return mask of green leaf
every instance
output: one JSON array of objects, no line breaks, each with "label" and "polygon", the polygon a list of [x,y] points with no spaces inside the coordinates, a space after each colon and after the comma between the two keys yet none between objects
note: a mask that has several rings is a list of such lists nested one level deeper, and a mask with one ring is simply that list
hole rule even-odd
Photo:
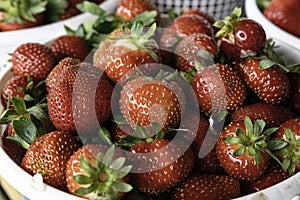
[{"label": "green leaf", "polygon": [[126,193],[131,191],[133,188],[131,185],[123,182],[119,182],[117,181],[115,182],[114,182],[112,186],[117,190],[117,191]]},{"label": "green leaf", "polygon": [[120,170],[120,168],[124,165],[125,161],[126,161],[124,157],[120,157],[118,158],[112,163],[110,167],[115,170]]},{"label": "green leaf", "polygon": [[263,134],[265,136],[269,136],[276,132],[278,129],[279,128],[274,127],[276,128],[270,128],[264,131]]},{"label": "green leaf", "polygon": [[72,177],[74,178],[73,179],[79,184],[83,185],[87,184],[91,184],[92,183],[92,179],[90,177],[82,175],[76,175]]},{"label": "green leaf", "polygon": [[24,99],[19,97],[13,97],[12,100],[13,105],[15,109],[18,114],[22,115],[26,113],[26,105]]},{"label": "green leaf", "polygon": [[256,155],[256,151],[254,147],[253,149],[253,146],[248,146],[247,151],[248,149],[248,154],[251,156],[255,156]]},{"label": "green leaf", "polygon": [[240,156],[244,153],[246,149],[244,145],[241,146],[237,149],[234,151],[233,155],[236,156]]},{"label": "green leaf", "polygon": [[81,155],[80,158],[80,165],[84,171],[92,177],[93,177],[93,175],[97,174],[97,169],[93,167],[89,161],[85,159],[83,155]]},{"label": "green leaf", "polygon": [[16,134],[26,142],[29,144],[33,144],[32,143],[37,137],[37,129],[34,123],[33,122],[23,118],[22,118],[18,120],[15,120],[12,122],[14,130],[15,130]]},{"label": "green leaf", "polygon": [[253,132],[254,136],[260,136],[262,133],[265,127],[265,123],[266,124],[263,120],[256,120],[254,124],[254,127]]},{"label": "green leaf", "polygon": [[132,25],[131,30],[131,34],[132,38],[137,40],[141,35],[143,33],[144,25],[142,21],[137,21]]},{"label": "green leaf", "polygon": [[146,49],[152,58],[157,62],[158,62],[158,55],[154,52],[156,51],[152,51],[154,50],[148,47],[146,47]]},{"label": "green leaf", "polygon": [[120,179],[124,178],[127,174],[131,171],[132,167],[133,166],[130,165],[126,166],[122,168],[118,171],[117,172],[117,178]]},{"label": "green leaf", "polygon": [[268,144],[268,149],[273,150],[271,151],[276,151],[284,148],[289,144],[283,140],[278,138],[275,138],[271,140]]},{"label": "green leaf", "polygon": [[291,166],[291,162],[290,158],[286,157],[282,162],[282,167],[284,171],[287,171],[290,166]]},{"label": "green leaf", "polygon": [[30,102],[34,100],[34,99],[31,95],[27,94],[25,94],[24,99],[26,102]]},{"label": "green leaf", "polygon": [[158,13],[157,12],[157,11],[152,10],[154,11],[145,11],[139,14],[133,19],[129,22],[132,24],[133,24],[138,21],[142,21],[145,27],[146,26],[147,26],[153,23],[154,21],[155,23],[155,19]]},{"label": "green leaf", "polygon": [[100,8],[96,3],[87,1],[83,1],[82,3],[76,5],[76,6],[79,10],[83,12],[87,12],[93,15],[100,16],[102,16],[106,14],[106,11]]},{"label": "green leaf", "polygon": [[103,164],[107,166],[111,166],[110,165],[113,159],[115,151],[115,147],[113,146],[111,146],[106,152],[103,158]]},{"label": "green leaf", "polygon": [[97,190],[97,185],[91,185],[90,187],[86,188],[80,188],[74,191],[76,194],[82,195],[86,195],[91,193]]},{"label": "green leaf", "polygon": [[253,124],[251,120],[248,116],[245,116],[244,122],[246,131],[246,135],[250,135],[249,136],[253,134]]},{"label": "green leaf", "polygon": [[34,106],[28,109],[27,110],[28,113],[33,116],[38,120],[39,120],[41,124],[45,127],[49,127],[51,126],[51,122],[49,118],[49,116],[46,111],[42,108],[38,106]]},{"label": "green leaf", "polygon": [[241,139],[239,138],[228,136],[230,137],[227,137],[223,138],[223,140],[225,143],[232,144],[241,144]]},{"label": "green leaf", "polygon": [[110,133],[106,128],[102,127],[101,127],[98,133],[100,134],[98,134],[100,138],[100,139],[104,142],[109,145],[112,145],[113,144],[112,141]]},{"label": "green leaf", "polygon": [[6,137],[6,138],[15,142],[21,146],[22,148],[27,149],[30,147],[30,144],[29,144],[22,139],[22,138],[15,134],[16,135],[11,135]]},{"label": "green leaf", "polygon": [[1,115],[0,120],[0,124],[7,124],[11,122],[16,119],[20,118],[19,114],[16,111],[12,109],[8,109],[4,111]]},{"label": "green leaf", "polygon": [[260,166],[261,160],[261,156],[260,152],[256,152],[255,157],[255,164],[258,166]]},{"label": "green leaf", "polygon": [[34,124],[36,128],[36,137],[39,137],[46,134],[47,132],[46,127],[42,124],[40,120],[39,120],[34,116],[30,115],[31,120]]}]

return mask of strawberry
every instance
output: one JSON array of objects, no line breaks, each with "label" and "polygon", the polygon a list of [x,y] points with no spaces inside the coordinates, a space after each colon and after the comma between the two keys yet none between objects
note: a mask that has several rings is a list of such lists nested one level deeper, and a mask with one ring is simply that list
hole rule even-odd
[{"label": "strawberry", "polygon": [[260,54],[263,50],[265,46],[266,42],[266,35],[265,31],[261,25],[257,22],[251,19],[245,18],[240,18],[242,10],[241,8],[235,8],[233,11],[231,16],[225,19],[225,21],[219,21],[214,24],[216,27],[220,29],[215,36],[221,43],[221,49],[228,57],[233,59],[237,59],[242,57],[253,56]]},{"label": "strawberry", "polygon": [[140,191],[149,194],[153,194],[157,195],[167,190],[176,185],[185,179],[190,173],[194,165],[194,158],[192,150],[189,148],[183,153],[184,144],[180,141],[170,141],[166,139],[156,139],[149,143],[147,142],[141,142],[136,144],[130,149],[130,153],[129,157],[130,163],[132,163],[134,172],[132,174],[132,183],[135,188]]},{"label": "strawberry", "polygon": [[294,113],[287,108],[279,105],[274,104],[268,104],[260,102],[256,103],[254,103],[240,107],[240,108],[232,113],[230,117],[233,122],[243,121],[246,115],[247,116],[253,121],[258,120],[264,120],[266,124],[267,127],[278,127],[284,122],[292,118],[295,118],[296,116]]},{"label": "strawberry", "polygon": [[243,180],[251,181],[259,179],[268,167],[270,158],[269,150],[267,148],[267,138],[278,129],[272,128],[265,130],[265,122],[262,120],[256,120],[253,124],[250,118],[246,116],[243,122],[232,122],[224,128],[224,129],[221,133],[216,145],[216,151],[217,157],[223,168],[225,172],[238,179]]},{"label": "strawberry", "polygon": [[298,19],[300,18],[300,13],[299,15],[298,9],[300,6],[300,2],[297,0],[290,0],[283,2],[279,0],[272,0],[270,3],[263,12],[264,16],[273,23],[286,31],[296,36],[300,37],[300,23]]},{"label": "strawberry", "polygon": [[276,162],[274,161],[272,162],[271,162],[268,168],[265,172],[260,179],[253,181],[241,181],[241,193],[244,195],[246,195],[257,192],[270,187],[279,183],[283,181],[289,177],[287,173],[283,171],[282,167]]},{"label": "strawberry", "polygon": [[269,145],[271,150],[275,150],[275,154],[279,157],[282,162],[282,165],[283,169],[289,173],[289,175],[293,175],[296,171],[300,170],[300,166],[298,150],[300,145],[300,118],[298,117],[299,118],[295,118],[288,120],[281,124],[274,136],[274,138],[270,143]]},{"label": "strawberry", "polygon": [[[28,85],[28,79],[27,77],[19,76],[13,76],[6,82],[2,89],[1,95],[1,99],[2,105],[6,108],[8,104],[9,98],[11,101],[11,98],[16,97],[24,98],[27,85]],[[12,106],[11,102],[9,102],[10,106]]]},{"label": "strawberry", "polygon": [[289,79],[280,69],[277,65],[273,66],[267,65],[263,65],[261,59],[248,58],[240,61],[237,65],[237,69],[242,78],[245,80],[247,86],[251,90],[263,101],[267,103],[280,103],[287,99],[290,93],[290,83]]},{"label": "strawberry", "polygon": [[90,50],[86,42],[79,37],[74,35],[64,35],[57,38],[51,43],[50,47],[52,50],[58,61],[66,57],[70,57],[79,59],[83,61],[87,57],[90,52]]},{"label": "strawberry", "polygon": [[146,11],[155,11],[157,12],[157,16],[159,16],[159,12],[156,6],[149,0],[121,0],[118,4],[118,5],[115,12],[116,15],[122,18],[126,21],[130,21],[140,14]]},{"label": "strawberry", "polygon": [[298,73],[288,73],[287,75],[289,78],[291,87],[290,92],[293,95],[290,95],[290,100],[291,110],[292,110],[296,113],[300,114],[300,74]]},{"label": "strawberry", "polygon": [[217,47],[217,45],[212,37],[209,36],[201,33],[195,33],[193,34],[183,38],[178,44],[176,47],[175,52],[177,58],[176,61],[176,67],[178,70],[187,72],[191,69],[195,69],[195,59],[199,60],[201,63],[201,59],[205,59],[200,56],[199,57],[198,52],[199,50],[203,50],[208,52],[213,55],[212,56],[212,57],[216,57],[218,52]]},{"label": "strawberry", "polygon": [[35,82],[45,79],[55,65],[56,64],[56,60],[52,51],[50,48],[42,44],[36,43],[24,43],[16,48],[12,55],[12,68],[14,73],[19,76],[27,76],[29,75],[33,80]]},{"label": "strawberry", "polygon": [[181,119],[181,115],[185,109],[185,96],[182,90],[178,84],[173,81],[166,81],[166,80],[140,76],[136,78],[127,82],[122,90],[119,102],[121,111],[128,124],[135,130],[137,124],[138,124],[144,127],[148,127],[154,122],[160,124],[161,128],[164,130],[169,127],[174,128],[178,127]]},{"label": "strawberry", "polygon": [[56,84],[60,79],[60,77],[63,70],[66,67],[74,65],[79,65],[77,64],[81,63],[81,60],[75,58],[67,57],[65,58],[63,58],[51,71],[48,75],[45,81],[46,81],[46,88],[48,92],[48,94],[53,87],[54,89]]},{"label": "strawberry", "polygon": [[68,191],[77,196],[85,198],[102,199],[120,199],[125,193],[130,191],[133,187],[129,184],[130,178],[129,172],[130,172],[132,165],[124,166],[126,161],[124,156],[113,146],[109,147],[103,145],[87,144],[76,151],[68,160],[66,168],[66,176]]},{"label": "strawberry", "polygon": [[240,185],[239,181],[234,178],[227,175],[200,174],[193,174],[185,180],[171,191],[171,200],[191,200],[189,199],[198,200],[203,200],[201,199],[210,200],[227,200],[239,197],[240,193]]},{"label": "strawberry", "polygon": [[13,124],[9,124],[6,128],[1,138],[2,145],[1,146],[8,156],[10,156],[13,161],[19,165],[20,165],[24,156],[26,152],[26,149],[9,138],[12,136],[16,135],[16,133],[13,128]]},{"label": "strawberry", "polygon": [[199,69],[195,76],[192,79],[191,85],[194,90],[196,97],[197,95],[200,110],[208,116],[217,114],[219,111],[226,110],[232,111],[243,105],[246,98],[246,89],[244,84],[242,80],[238,75],[229,65],[216,63],[216,64]]},{"label": "strawberry", "polygon": [[66,165],[69,158],[80,146],[76,140],[73,135],[65,132],[54,131],[38,138],[31,144],[24,157],[21,164],[22,168],[32,175],[39,173],[43,176],[43,181],[48,184],[54,187],[62,190],[67,192],[66,177]]},{"label": "strawberry", "polygon": [[33,27],[40,25],[44,22],[44,11],[46,10],[46,6],[48,2],[45,0],[37,1],[33,0],[23,1],[5,0],[7,1],[1,1],[0,4],[0,30],[3,31],[7,31],[18,30]]},{"label": "strawberry", "polygon": [[129,75],[126,73],[133,73],[135,67],[149,63],[160,63],[161,59],[159,54],[159,50],[156,48],[157,44],[151,37],[152,37],[156,28],[156,24],[154,24],[150,27],[146,33],[143,32],[144,26],[142,21],[136,21],[130,30],[130,35],[126,35],[127,30],[124,35],[111,45],[104,52],[100,49],[95,53],[94,58],[94,64],[100,68],[104,68],[103,67],[97,63],[104,63],[100,61],[104,56],[105,61],[105,65],[104,69],[107,75],[114,83],[118,82],[121,78],[123,79]]},{"label": "strawberry", "polygon": [[50,119],[55,127],[59,130],[64,130],[70,132],[78,131],[85,134],[89,134],[99,129],[99,124],[100,124],[110,119],[111,115],[111,97],[113,89],[112,84],[103,72],[89,63],[79,63],[81,64],[64,67],[60,77],[55,86],[55,90],[50,90],[48,97],[48,107]]},{"label": "strawberry", "polygon": [[197,9],[189,9],[184,11],[183,11],[182,15],[191,14],[196,14],[203,17],[211,23],[212,26],[215,22],[215,19],[211,16],[205,12],[202,11]]}]

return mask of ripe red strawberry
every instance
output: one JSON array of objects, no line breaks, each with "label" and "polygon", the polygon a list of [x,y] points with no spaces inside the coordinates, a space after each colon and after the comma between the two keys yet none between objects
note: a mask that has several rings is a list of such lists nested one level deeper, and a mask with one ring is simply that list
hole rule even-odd
[{"label": "ripe red strawberry", "polygon": [[187,9],[189,10],[185,10],[182,14],[182,15],[189,14],[196,14],[203,17],[208,20],[211,24],[212,26],[215,22],[215,19],[211,16],[205,12],[202,11],[197,9]]},{"label": "ripe red strawberry", "polygon": [[80,145],[76,140],[73,135],[65,132],[54,131],[38,138],[32,143],[27,151],[25,156],[22,161],[21,165],[24,170],[33,175],[39,172],[43,177],[43,181],[48,184],[54,187],[62,190],[67,192],[66,177],[66,165],[69,158],[80,146]]},{"label": "ripe red strawberry", "polygon": [[191,69],[195,69],[195,59],[197,59],[200,63],[201,61],[207,57],[201,57],[201,55],[198,55],[199,50],[203,50],[206,51],[211,54],[213,58],[217,55],[218,51],[217,49],[217,45],[212,37],[209,36],[201,33],[195,33],[193,34],[183,38],[178,44],[176,47],[175,52],[176,58],[176,67],[178,70],[187,72]]},{"label": "ripe red strawberry", "polygon": [[[138,66],[143,65],[147,63],[161,63],[161,57],[155,41],[151,39],[153,35],[156,28],[156,24],[154,24],[150,27],[146,33],[143,32],[144,27],[143,22],[137,21],[130,30],[125,31],[125,36],[124,33],[121,37],[115,38],[113,43],[108,42],[107,45],[101,46],[101,48],[97,50],[94,56],[94,64],[102,69],[104,68],[107,75],[114,83],[118,82],[122,78],[123,80],[134,73],[134,69]],[[108,45],[108,49],[104,50],[102,48]],[[114,35],[119,35],[119,33],[115,31]],[[104,63],[104,67],[100,64]],[[129,35],[126,34],[129,32]]]},{"label": "ripe red strawberry", "polygon": [[290,91],[291,95],[290,96],[290,100],[291,110],[292,110],[296,113],[300,114],[300,74],[298,73],[290,73],[286,74],[288,75],[290,82],[291,87]]},{"label": "ripe red strawberry", "polygon": [[132,174],[132,183],[135,188],[140,191],[150,194],[159,194],[167,190],[176,185],[185,179],[190,173],[194,165],[194,158],[192,150],[189,147],[184,153],[183,148],[184,144],[179,141],[175,142],[174,140],[170,141],[165,139],[157,139],[150,143],[146,142],[141,142],[131,147],[130,152],[130,163],[132,163],[134,172]]},{"label": "ripe red strawberry", "polygon": [[51,89],[56,87],[56,83],[60,80],[60,76],[62,75],[62,72],[64,68],[70,66],[77,65],[82,62],[81,61],[81,60],[75,58],[67,57],[65,58],[63,58],[51,71],[48,75],[46,79],[46,88],[48,92],[49,93]]},{"label": "ripe red strawberry", "polygon": [[245,18],[240,18],[242,12],[241,8],[236,8],[232,13],[231,18],[224,21],[219,21],[214,25],[220,29],[215,35],[217,39],[221,41],[221,49],[229,58],[237,59],[242,57],[253,56],[260,54],[263,50],[265,46],[266,42],[266,34],[262,26],[257,22],[251,19]]},{"label": "ripe red strawberry", "polygon": [[238,75],[229,65],[225,64],[221,64],[217,63],[212,66],[203,67],[202,69],[198,70],[197,74],[193,78],[191,84],[196,96],[197,96],[200,110],[208,116],[217,114],[221,111],[226,110],[232,111],[243,105],[246,98],[246,89],[244,84],[242,80]]},{"label": "ripe red strawberry", "polygon": [[283,181],[289,177],[287,173],[283,171],[282,167],[276,162],[274,161],[272,162],[271,162],[268,168],[261,178],[255,181],[242,181],[241,184],[241,191],[242,195],[246,195],[257,192],[270,187],[279,183]]},{"label": "ripe red strawberry", "polygon": [[283,1],[277,0],[272,0],[265,10],[263,12],[264,16],[270,20],[272,22],[283,29],[299,37],[300,37],[300,21],[298,20],[300,17],[300,13],[299,15],[298,9],[300,6],[300,2],[297,0],[290,0],[282,2]]},{"label": "ripe red strawberry", "polygon": [[176,187],[171,191],[171,200],[191,200],[189,199],[198,200],[227,200],[239,197],[240,193],[240,185],[239,181],[234,178],[227,175],[200,174],[193,174]]},{"label": "ripe red strawberry", "polygon": [[261,120],[257,120],[253,123],[247,115],[244,121],[238,122],[232,122],[224,128],[219,137],[218,141],[216,145],[216,149],[217,157],[223,168],[225,172],[238,179],[243,180],[251,181],[259,179],[268,167],[270,158],[269,152],[266,147],[268,137],[277,129],[272,128],[265,130],[265,122]]},{"label": "ripe red strawberry", "polygon": [[[6,109],[8,102],[9,98],[10,100],[14,97],[17,97],[24,98],[27,85],[28,85],[28,78],[24,76],[13,76],[6,82],[2,89],[1,96],[1,100],[2,104]],[[10,107],[12,107],[12,103],[10,101]]]},{"label": "ripe red strawberry", "polygon": [[296,117],[296,115],[291,111],[287,108],[279,105],[274,104],[269,104],[258,102],[259,103],[254,103],[249,105],[245,105],[241,107],[237,110],[232,113],[231,116],[231,121],[237,122],[239,121],[243,121],[246,115],[247,116],[253,121],[259,120],[263,120],[266,122],[266,126],[269,127],[278,127],[284,122],[288,120]]},{"label": "ripe red strawberry", "polygon": [[13,52],[12,57],[12,63],[13,67],[12,68],[14,73],[19,76],[26,76],[30,75],[34,82],[37,82],[45,79],[55,65],[56,64],[56,60],[54,55],[51,49],[48,47],[42,44],[36,43],[25,43],[17,47],[17,49]]},{"label": "ripe red strawberry", "polygon": [[289,173],[289,175],[293,175],[296,171],[300,170],[300,166],[298,149],[300,144],[300,118],[298,117],[299,118],[295,118],[288,120],[281,124],[274,136],[275,140],[274,138],[269,145],[271,150],[275,150],[276,155],[279,157],[282,162],[282,165],[283,169]]},{"label": "ripe red strawberry", "polygon": [[181,15],[176,18],[173,22],[173,24],[172,26],[174,31],[178,33],[178,36],[183,37],[190,35],[194,33],[201,33],[205,34],[209,36],[213,36],[213,29],[211,23],[204,17],[197,14],[184,14],[186,15]]},{"label": "ripe red strawberry", "polygon": [[161,125],[162,131],[169,127],[173,128],[177,128],[180,124],[181,116],[185,109],[185,96],[181,88],[174,82],[163,80],[158,80],[148,77],[143,77],[141,76],[127,82],[121,92],[119,103],[121,111],[128,124],[135,130],[137,124],[138,124],[144,127],[149,127],[153,121]]},{"label": "ripe red strawberry", "polygon": [[54,90],[50,90],[48,97],[48,107],[50,119],[55,127],[59,130],[64,130],[72,132],[78,131],[85,134],[89,134],[99,129],[99,124],[100,124],[110,119],[111,115],[111,97],[113,89],[112,83],[110,81],[103,72],[96,67],[88,63],[79,63],[81,64],[65,67],[63,70]]},{"label": "ripe red strawberry", "polygon": [[6,153],[11,157],[11,159],[19,165],[20,165],[24,156],[26,152],[26,149],[14,141],[8,138],[8,137],[16,135],[16,133],[13,128],[12,124],[9,124],[6,128],[1,138],[1,146]]},{"label": "ripe red strawberry", "polygon": [[66,176],[68,191],[73,194],[80,197],[86,198],[115,199],[119,199],[127,192],[132,191],[132,186],[128,184],[130,180],[130,175],[127,174],[131,171],[131,166],[124,166],[126,161],[124,156],[113,146],[110,147],[101,145],[87,144],[89,145],[85,145],[76,151],[69,159],[67,163],[66,172]]},{"label": "ripe red strawberry", "polygon": [[126,21],[130,21],[133,19],[138,15],[146,11],[156,11],[158,16],[159,14],[159,12],[156,6],[149,0],[121,0],[118,4],[115,14],[120,17],[124,19]]},{"label": "ripe red strawberry", "polygon": [[242,78],[244,79],[248,87],[262,100],[267,103],[280,103],[287,99],[290,93],[290,82],[287,76],[280,70],[278,66],[272,66],[268,68],[264,68],[261,64],[261,59],[248,58],[250,59],[245,59],[237,63],[238,66],[237,69]]},{"label": "ripe red strawberry", "polygon": [[64,35],[57,38],[51,43],[50,47],[54,53],[55,57],[56,55],[57,60],[60,60],[66,57],[70,57],[79,59],[83,61],[87,57],[90,52],[90,50],[86,42],[79,37],[74,35]]}]

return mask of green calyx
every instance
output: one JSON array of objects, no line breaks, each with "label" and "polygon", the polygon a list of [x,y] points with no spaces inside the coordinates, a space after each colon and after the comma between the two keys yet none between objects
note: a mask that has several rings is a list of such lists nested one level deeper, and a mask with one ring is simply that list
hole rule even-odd
[{"label": "green calyx", "polygon": [[[20,144],[23,148],[27,149],[32,142],[37,138],[43,135],[47,132],[46,128],[48,128],[52,125],[48,115],[48,112],[46,100],[46,91],[45,84],[43,81],[35,85],[28,76],[28,84],[26,89],[24,98],[16,97],[10,98],[8,101],[8,105],[5,111],[1,114],[0,119],[0,124],[7,124],[12,123],[14,131],[16,132],[16,135],[7,137],[10,139]],[[13,108],[10,107],[10,102],[12,102]]]},{"label": "green calyx", "polygon": [[100,199],[107,198],[111,200],[116,200],[120,199],[120,193],[125,193],[130,191],[134,188],[129,184],[124,182],[123,180],[126,175],[131,171],[132,166],[124,166],[125,162],[125,157],[120,157],[114,160],[113,159],[115,152],[115,147],[111,146],[105,154],[98,153],[97,158],[97,166],[92,166],[91,163],[82,156],[80,158],[80,165],[84,171],[88,175],[76,175],[72,178],[79,184],[85,186],[75,190],[75,193],[82,195],[88,195],[92,199]]},{"label": "green calyx", "polygon": [[24,20],[30,21],[34,22],[36,20],[34,16],[45,11],[47,6],[48,2],[47,0],[2,0],[4,1],[0,1],[0,11],[5,13],[5,15],[3,21],[11,23],[14,22],[21,23],[19,24],[24,23]]},{"label": "green calyx", "polygon": [[239,20],[241,20],[240,15],[241,17],[242,12],[242,8],[236,7],[233,11],[231,15],[224,18],[224,22],[223,20],[218,21],[213,24],[215,27],[220,29],[215,35],[216,38],[224,37],[228,37],[231,42],[234,43],[235,43],[234,34],[234,30],[235,30],[237,25],[238,25]]},{"label": "green calyx", "polygon": [[300,140],[296,140],[293,133],[291,129],[288,128],[284,130],[286,141],[283,140],[278,138],[275,138],[269,142],[269,149],[274,151],[276,156],[284,158],[282,162],[282,166],[283,170],[287,172],[291,175],[295,174],[295,170],[297,165],[300,165]]},{"label": "green calyx", "polygon": [[233,155],[235,156],[239,156],[247,152],[249,156],[254,156],[256,165],[259,166],[260,164],[260,160],[261,152],[264,151],[266,152],[278,160],[269,150],[267,147],[268,147],[267,138],[276,131],[277,131],[277,128],[270,128],[264,131],[265,127],[265,122],[262,120],[256,120],[254,124],[253,124],[251,120],[247,115],[244,120],[245,130],[245,131],[237,127],[236,134],[237,137],[234,137],[230,136],[223,139],[225,143],[234,144],[239,144],[240,146],[239,148],[234,151]]}]

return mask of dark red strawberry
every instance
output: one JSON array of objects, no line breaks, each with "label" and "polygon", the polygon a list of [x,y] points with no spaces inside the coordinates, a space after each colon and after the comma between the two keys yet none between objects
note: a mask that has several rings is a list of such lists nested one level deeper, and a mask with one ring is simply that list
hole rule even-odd
[{"label": "dark red strawberry", "polygon": [[54,53],[55,57],[56,55],[57,60],[60,60],[66,57],[70,57],[79,59],[83,61],[84,61],[90,52],[90,50],[86,42],[79,37],[74,35],[64,35],[57,38],[52,42],[50,47]]},{"label": "dark red strawberry", "polygon": [[51,89],[56,87],[56,83],[60,80],[60,76],[62,75],[62,72],[64,68],[70,66],[77,65],[82,62],[81,61],[81,60],[75,58],[67,57],[65,58],[64,58],[53,68],[49,74],[46,79],[46,88],[49,93]]},{"label": "dark red strawberry", "polygon": [[282,165],[283,169],[289,173],[289,175],[293,175],[296,171],[300,170],[299,154],[298,151],[300,143],[300,118],[295,118],[291,119],[286,121],[287,122],[282,123],[274,136],[274,138],[270,143],[269,145],[271,150],[275,150],[276,155],[279,157],[282,162]]},{"label": "dark red strawberry", "polygon": [[167,190],[176,185],[185,179],[190,173],[194,165],[194,158],[192,150],[189,147],[185,152],[183,149],[185,145],[181,143],[183,142],[171,140],[171,141],[164,139],[157,139],[150,143],[146,142],[140,142],[133,146],[130,150],[130,162],[133,166],[132,181],[133,186],[138,190],[150,194],[159,194]]},{"label": "dark red strawberry", "polygon": [[253,123],[250,118],[246,116],[244,121],[236,122],[232,122],[224,128],[219,137],[218,141],[216,145],[216,149],[217,157],[223,168],[225,172],[238,179],[243,180],[251,181],[259,179],[263,174],[268,167],[270,158],[269,152],[267,148],[267,140],[270,135],[277,130],[272,128],[265,130],[265,122],[262,120],[257,120]]},{"label": "dark red strawberry", "polygon": [[27,151],[25,156],[22,161],[21,165],[24,170],[33,175],[39,172],[43,177],[43,181],[48,184],[54,187],[62,190],[67,192],[66,175],[66,165],[69,158],[80,146],[80,145],[76,140],[73,135],[65,132],[54,131],[38,138],[32,143]]},{"label": "dark red strawberry", "polygon": [[288,120],[296,117],[296,115],[291,111],[287,108],[279,105],[274,104],[269,104],[258,102],[259,103],[255,103],[248,105],[243,106],[238,109],[231,114],[231,121],[237,122],[239,121],[243,121],[246,115],[247,116],[253,121],[258,120],[263,120],[266,122],[266,126],[269,127],[278,127],[284,122]]},{"label": "dark red strawberry", "polygon": [[290,94],[290,82],[288,77],[280,70],[279,66],[266,66],[262,65],[262,60],[260,59],[248,58],[250,59],[245,59],[237,63],[237,68],[238,72],[245,81],[249,89],[253,91],[260,99],[267,103],[280,103],[287,99]]},{"label": "dark red strawberry", "polygon": [[111,97],[113,89],[112,83],[110,81],[102,71],[89,63],[80,63],[80,64],[67,67],[64,68],[55,86],[55,89],[50,91],[48,95],[48,107],[50,119],[55,127],[59,130],[64,130],[72,132],[78,131],[85,134],[89,134],[99,129],[99,124],[100,124],[110,119],[111,115]]},{"label": "dark red strawberry", "polygon": [[[112,43],[108,42],[108,49],[103,50],[103,45],[101,49],[97,50],[94,56],[94,64],[102,69],[104,68],[108,77],[115,83],[119,81],[122,77],[123,81],[128,76],[133,75],[135,67],[148,63],[161,63],[161,59],[160,52],[157,48],[157,45],[155,41],[151,39],[153,35],[156,28],[156,24],[154,24],[150,27],[146,33],[143,32],[144,27],[143,22],[137,21],[130,30],[125,31],[121,37],[112,40],[116,40]],[[129,36],[126,32],[130,32]],[[101,64],[101,63],[105,65],[104,67]],[[119,35],[117,32],[115,34]]]},{"label": "dark red strawberry", "polygon": [[196,14],[203,17],[208,20],[211,24],[212,26],[215,22],[215,19],[211,16],[205,12],[202,11],[197,9],[187,9],[189,10],[185,10],[182,14],[182,15],[189,14]]},{"label": "dark red strawberry", "polygon": [[268,168],[262,176],[261,178],[255,181],[241,181],[241,191],[242,195],[246,195],[257,192],[270,187],[279,183],[283,181],[289,177],[289,175],[285,172],[284,172],[282,168],[277,162],[273,161],[274,162],[271,162]]},{"label": "dark red strawberry", "polygon": [[11,159],[19,165],[20,165],[24,156],[26,152],[26,148],[23,147],[14,141],[10,139],[9,138],[9,137],[17,135],[13,128],[12,124],[9,124],[6,128],[1,138],[1,146],[6,153],[11,157]]},{"label": "dark red strawberry", "polygon": [[242,8],[235,8],[232,13],[231,18],[229,18],[224,21],[219,21],[214,24],[216,27],[220,29],[215,36],[217,39],[221,41],[221,49],[229,58],[237,59],[242,57],[253,56],[260,54],[263,50],[265,46],[266,42],[266,35],[265,31],[261,25],[257,22],[251,19],[245,18],[240,18],[242,12]]},{"label": "dark red strawberry", "polygon": [[115,14],[120,17],[127,21],[131,21],[133,19],[138,15],[146,11],[156,11],[158,16],[159,16],[159,12],[156,6],[149,0],[121,0],[118,4]]},{"label": "dark red strawberry", "polygon": [[85,145],[76,151],[69,159],[67,163],[66,172],[66,176],[68,191],[73,194],[80,197],[87,198],[116,199],[120,199],[124,194],[132,190],[132,186],[128,184],[130,180],[130,175],[128,174],[130,171],[132,166],[124,166],[126,161],[124,156],[114,146],[108,147],[110,146],[96,145],[89,144]]},{"label": "dark red strawberry", "polygon": [[300,6],[300,2],[297,0],[290,0],[282,2],[283,1],[277,0],[272,0],[265,10],[263,12],[264,16],[268,19],[273,23],[285,30],[299,37],[300,37],[300,21],[298,20],[300,17],[300,13],[299,15],[298,9]]},{"label": "dark red strawberry", "polygon": [[197,74],[193,78],[191,84],[198,99],[199,107],[202,112],[209,116],[212,114],[214,115],[221,111],[226,110],[232,111],[243,105],[246,98],[246,88],[242,80],[238,75],[229,65],[225,64],[221,64],[217,63],[212,66],[208,66],[198,70]]},{"label": "dark red strawberry", "polygon": [[296,113],[300,114],[300,74],[298,73],[290,73],[286,74],[288,75],[290,82],[291,87],[290,91],[291,95],[290,96],[290,100],[291,110],[292,110]]},{"label": "dark red strawberry", "polygon": [[183,38],[178,44],[176,47],[175,52],[176,58],[177,56],[176,63],[176,67],[178,70],[187,72],[191,69],[195,69],[195,59],[196,59],[200,62],[205,59],[206,59],[206,55],[204,58],[198,53],[200,50],[205,51],[210,54],[213,59],[216,56],[218,52],[217,45],[212,37],[209,36],[201,33],[195,33],[193,34]]},{"label": "dark red strawberry", "polygon": [[42,44],[36,43],[25,43],[17,47],[17,49],[13,52],[12,57],[12,68],[14,73],[19,76],[27,76],[29,75],[33,80],[35,82],[45,79],[55,65],[56,64],[56,60],[54,55],[51,49],[48,47]]},{"label": "dark red strawberry", "polygon": [[[8,102],[9,98],[10,100],[14,97],[17,97],[24,98],[27,85],[28,85],[28,77],[24,76],[13,76],[6,82],[2,89],[1,96],[1,100],[2,104],[6,109]],[[10,101],[10,105],[12,108],[12,104]]]},{"label": "dark red strawberry", "polygon": [[232,177],[227,175],[200,174],[193,174],[177,186],[171,191],[171,200],[191,200],[189,199],[198,200],[227,200],[239,197],[240,193],[240,185],[239,181]]},{"label": "dark red strawberry", "polygon": [[185,95],[180,87],[175,82],[163,80],[156,80],[155,78],[145,77],[140,76],[132,80],[127,82],[121,92],[119,103],[121,111],[128,124],[135,130],[137,124],[138,124],[144,127],[149,127],[154,122],[160,124],[161,128],[164,130],[169,127],[172,128],[176,128],[180,125],[181,116],[185,109]]}]

